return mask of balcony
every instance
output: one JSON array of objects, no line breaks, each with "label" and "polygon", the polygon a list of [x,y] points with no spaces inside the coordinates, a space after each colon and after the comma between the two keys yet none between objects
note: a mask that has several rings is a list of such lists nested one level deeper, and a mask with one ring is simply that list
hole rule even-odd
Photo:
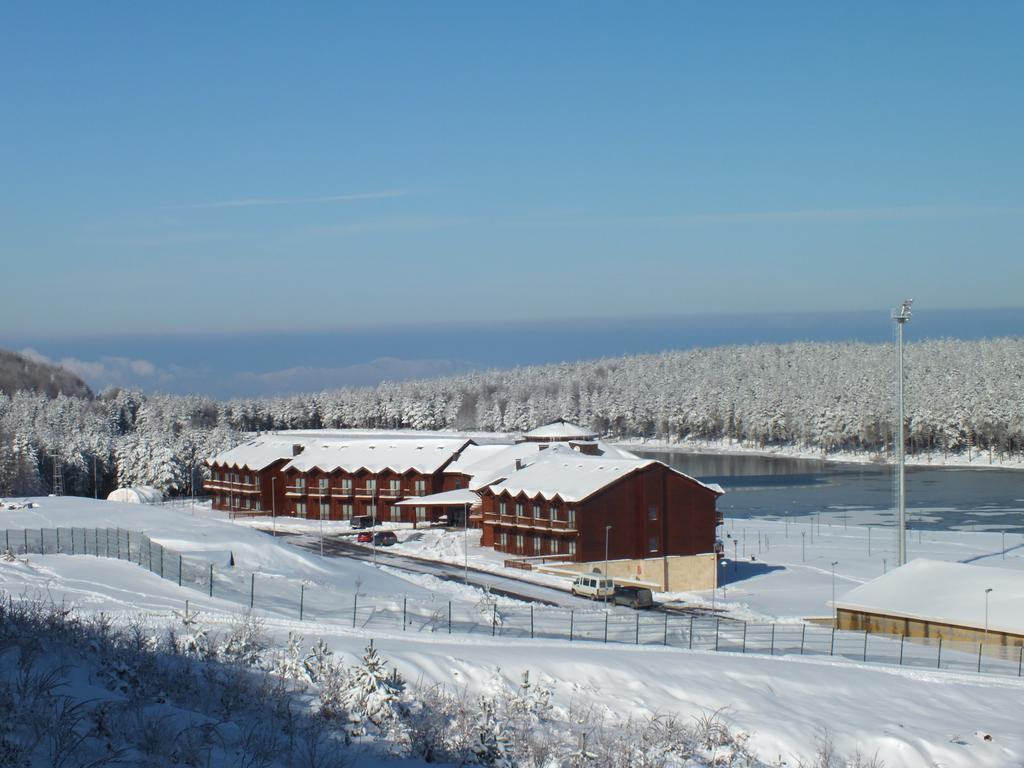
[{"label": "balcony", "polygon": [[286,496],[295,497],[307,495],[308,489],[305,485],[301,486],[293,485],[295,486],[285,486],[285,492]]},{"label": "balcony", "polygon": [[355,496],[361,498],[374,498],[380,493],[376,487],[359,487],[355,489]]},{"label": "balcony", "polygon": [[354,490],[350,485],[349,487],[335,488],[331,488],[331,495],[335,498],[351,498],[354,494]]}]

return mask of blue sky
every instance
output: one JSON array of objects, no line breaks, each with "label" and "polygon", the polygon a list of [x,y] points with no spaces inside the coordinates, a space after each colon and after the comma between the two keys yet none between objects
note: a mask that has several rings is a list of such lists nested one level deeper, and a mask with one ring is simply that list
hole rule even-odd
[{"label": "blue sky", "polygon": [[468,326],[577,318],[884,309],[908,294],[935,308],[1020,307],[1024,272],[1024,111],[1019,37],[1024,10],[1020,3],[585,3],[109,4],[6,4],[0,8],[4,119],[0,121],[0,255],[3,266],[2,336],[27,345],[133,334],[195,334],[460,323]]}]

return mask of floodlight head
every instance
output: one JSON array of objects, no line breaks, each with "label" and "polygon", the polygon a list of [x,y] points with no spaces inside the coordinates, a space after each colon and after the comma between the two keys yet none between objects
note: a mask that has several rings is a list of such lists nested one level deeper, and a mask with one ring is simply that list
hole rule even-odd
[{"label": "floodlight head", "polygon": [[993,588],[986,588],[985,591],[986,594],[992,592],[993,590]]},{"label": "floodlight head", "polygon": [[911,317],[911,307],[913,303],[913,299],[908,299],[903,301],[899,309],[893,314],[893,318],[899,323],[906,323]]}]

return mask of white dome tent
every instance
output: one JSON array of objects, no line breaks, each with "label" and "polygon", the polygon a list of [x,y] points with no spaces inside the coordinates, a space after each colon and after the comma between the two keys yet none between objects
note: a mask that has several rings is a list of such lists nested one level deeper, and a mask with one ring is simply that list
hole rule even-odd
[{"label": "white dome tent", "polygon": [[155,504],[163,502],[163,494],[157,489],[151,486],[138,486],[136,487],[125,487],[119,488],[113,491],[107,496],[107,500],[126,503],[145,504]]}]

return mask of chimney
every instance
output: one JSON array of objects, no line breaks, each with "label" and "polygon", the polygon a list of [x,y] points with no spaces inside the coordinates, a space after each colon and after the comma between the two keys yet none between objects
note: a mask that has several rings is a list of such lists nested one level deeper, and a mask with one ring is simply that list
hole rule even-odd
[{"label": "chimney", "polygon": [[292,455],[293,457],[298,455],[304,450],[304,446],[301,444],[292,444]]}]

